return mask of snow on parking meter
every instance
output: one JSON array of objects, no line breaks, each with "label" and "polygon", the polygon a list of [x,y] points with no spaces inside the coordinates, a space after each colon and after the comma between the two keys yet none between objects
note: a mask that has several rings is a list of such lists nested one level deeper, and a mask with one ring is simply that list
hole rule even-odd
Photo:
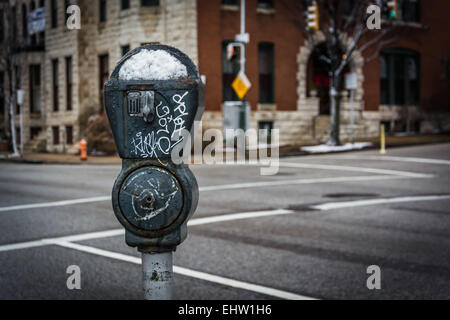
[{"label": "snow on parking meter", "polygon": [[[154,271],[154,266],[164,265],[164,261],[156,265],[153,260],[157,254],[170,253],[170,262],[172,251],[187,237],[187,222],[194,212],[198,202],[198,187],[195,177],[185,164],[175,164],[171,157],[175,147],[179,148],[194,139],[186,139],[186,130],[192,134],[194,121],[201,119],[204,106],[204,87],[196,67],[190,58],[176,48],[158,44],[149,44],[131,51],[119,62],[105,85],[105,105],[119,155],[123,160],[122,170],[113,187],[112,199],[114,212],[119,221],[126,228],[126,242],[148,256],[143,262],[149,259],[153,269],[148,272],[161,272],[160,279],[167,278],[167,271]],[[146,288],[146,298],[156,298],[149,293]],[[144,287],[146,270],[144,265]]]}]

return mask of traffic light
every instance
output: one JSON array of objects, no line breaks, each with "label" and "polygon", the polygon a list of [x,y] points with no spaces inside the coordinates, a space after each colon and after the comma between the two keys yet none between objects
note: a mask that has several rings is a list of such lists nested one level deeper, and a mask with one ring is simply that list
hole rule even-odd
[{"label": "traffic light", "polygon": [[389,19],[397,19],[397,0],[388,0],[387,4],[389,12]]},{"label": "traffic light", "polygon": [[319,30],[319,11],[318,6],[316,1],[312,1],[314,2],[307,8],[307,17],[308,21],[307,25],[307,29],[310,30],[316,31]]},{"label": "traffic light", "polygon": [[234,56],[235,58],[236,52],[234,45],[231,43],[227,45],[227,60],[229,60],[229,61],[233,59]]}]

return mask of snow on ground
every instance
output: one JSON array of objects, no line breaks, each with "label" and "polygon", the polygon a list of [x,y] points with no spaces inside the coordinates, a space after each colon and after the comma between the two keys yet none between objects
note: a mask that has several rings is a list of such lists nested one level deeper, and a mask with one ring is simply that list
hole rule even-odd
[{"label": "snow on ground", "polygon": [[330,146],[325,144],[321,145],[304,147],[301,147],[301,150],[304,151],[311,153],[319,153],[338,152],[356,150],[360,150],[369,147],[370,147],[374,144],[367,142],[361,142],[359,143],[353,143],[355,144],[349,143],[338,146]]},{"label": "snow on ground", "polygon": [[187,78],[188,75],[186,66],[183,64],[176,58],[167,52],[162,50],[143,50],[128,59],[122,66],[119,72],[119,80],[167,80]]}]

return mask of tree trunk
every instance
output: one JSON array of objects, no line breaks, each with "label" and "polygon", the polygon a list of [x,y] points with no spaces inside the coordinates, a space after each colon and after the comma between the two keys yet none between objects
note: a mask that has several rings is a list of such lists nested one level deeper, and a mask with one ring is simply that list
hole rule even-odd
[{"label": "tree trunk", "polygon": [[333,146],[340,145],[340,104],[339,81],[339,76],[333,74],[331,78],[330,93],[331,108],[330,123],[330,136],[329,140],[326,144]]}]

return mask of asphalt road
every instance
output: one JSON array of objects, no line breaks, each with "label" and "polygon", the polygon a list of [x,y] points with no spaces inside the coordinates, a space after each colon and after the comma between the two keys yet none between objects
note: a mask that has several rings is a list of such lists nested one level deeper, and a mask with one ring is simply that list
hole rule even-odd
[{"label": "asphalt road", "polygon": [[[450,144],[432,145],[393,149],[383,158],[375,151],[369,151],[316,156],[282,158],[279,174],[274,176],[261,176],[258,166],[197,165],[192,167],[201,188],[199,206],[189,230],[189,237],[174,254],[175,274],[175,299],[262,299],[295,298],[342,299],[450,299]],[[108,197],[120,167],[115,165],[41,165],[0,163],[0,299],[142,299],[139,255],[134,248],[126,247],[121,227],[114,217]],[[81,290],[68,290],[66,268],[76,264],[81,270]],[[368,290],[366,283],[368,278],[367,267],[378,265],[381,271],[381,290]],[[218,217],[208,223],[197,218]],[[60,201],[82,199],[77,203]],[[245,216],[232,214],[249,213]]]}]

